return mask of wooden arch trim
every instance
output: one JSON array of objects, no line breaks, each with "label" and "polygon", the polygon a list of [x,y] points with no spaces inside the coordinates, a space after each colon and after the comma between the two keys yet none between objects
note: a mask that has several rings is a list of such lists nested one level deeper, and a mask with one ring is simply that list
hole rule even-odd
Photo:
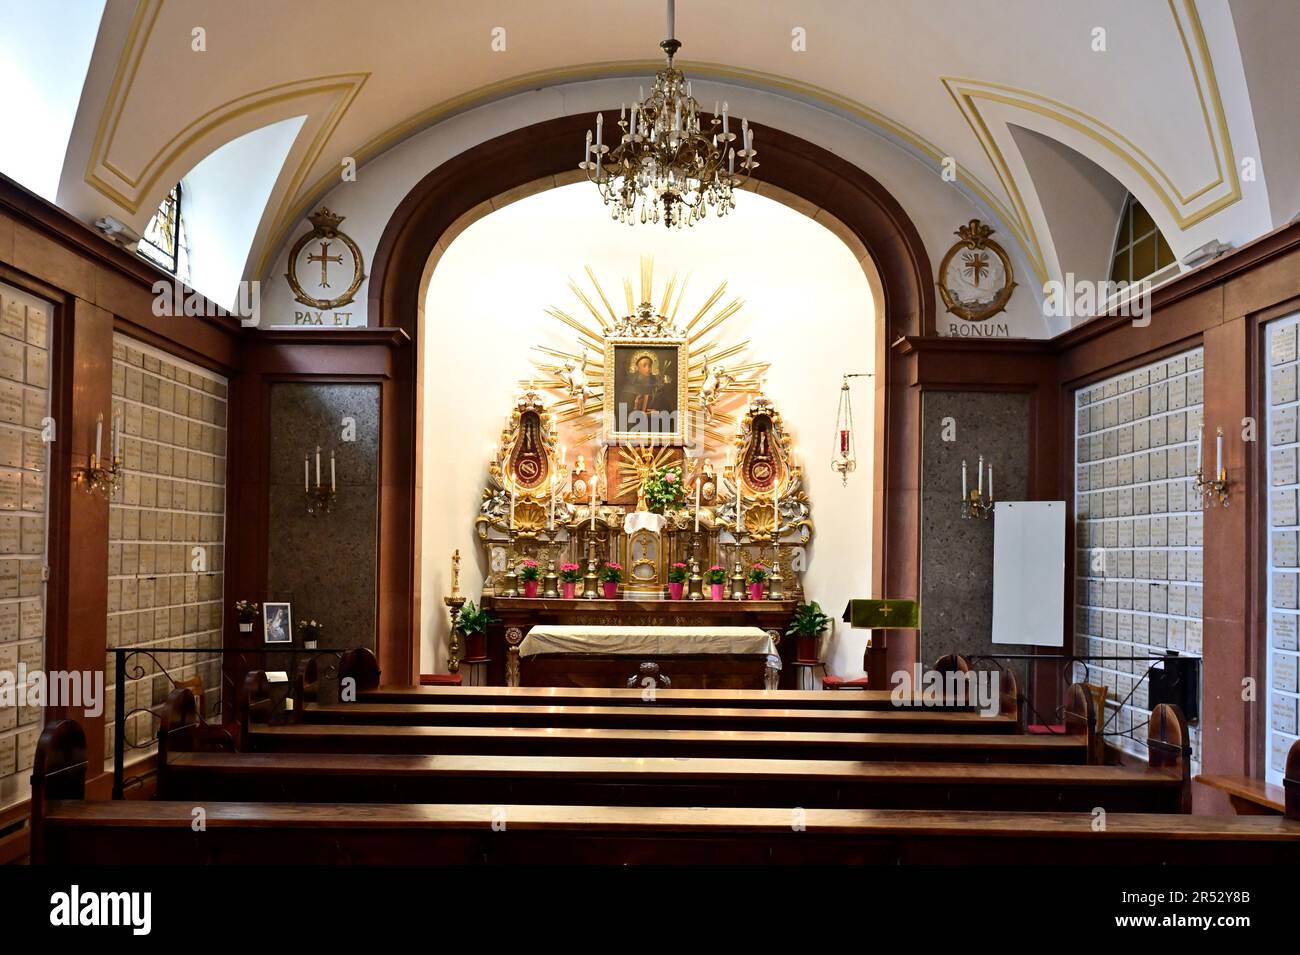
[{"label": "wooden arch trim", "polygon": [[[438,242],[462,215],[506,192],[545,177],[570,173],[586,131],[594,126],[595,114],[578,114],[527,126],[482,143],[448,160],[419,181],[398,205],[385,227],[372,260],[368,305],[368,324],[405,329],[414,344],[396,362],[394,387],[384,404],[381,466],[377,651],[385,683],[413,683],[419,672],[419,571],[417,531],[418,370],[421,281]],[[755,178],[778,187],[835,216],[867,249],[880,277],[884,309],[876,328],[874,485],[873,489],[873,595],[915,599],[919,593],[920,519],[920,392],[908,382],[908,359],[891,346],[903,336],[935,335],[936,307],[931,265],[918,231],[897,200],[867,172],[819,146],[779,129],[754,124],[762,157]],[[910,665],[915,655],[915,636],[900,632],[889,648],[890,667]],[[831,361],[821,387],[835,387],[842,370]]]}]

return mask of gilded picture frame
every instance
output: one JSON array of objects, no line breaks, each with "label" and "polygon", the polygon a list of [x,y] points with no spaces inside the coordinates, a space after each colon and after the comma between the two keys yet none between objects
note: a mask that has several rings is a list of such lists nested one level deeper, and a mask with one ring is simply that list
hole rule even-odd
[{"label": "gilded picture frame", "polygon": [[689,412],[689,358],[687,342],[678,338],[611,338],[606,340],[604,359],[604,408],[605,438],[608,444],[654,446],[683,444],[686,436],[686,419]]}]

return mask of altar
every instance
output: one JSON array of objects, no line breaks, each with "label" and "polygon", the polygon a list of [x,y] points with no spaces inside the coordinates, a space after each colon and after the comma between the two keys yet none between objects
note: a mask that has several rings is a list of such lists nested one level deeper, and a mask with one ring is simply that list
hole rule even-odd
[{"label": "altar", "polygon": [[518,646],[520,686],[602,687],[651,686],[697,689],[755,689],[776,688],[781,665],[772,636],[760,628],[739,626],[540,625],[533,627]]},{"label": "altar", "polygon": [[[724,283],[689,319],[676,317],[684,286],[672,275],[659,295],[654,288],[653,261],[642,260],[639,299],[626,281],[626,310],[620,316],[591,272],[595,297],[577,291],[588,316],[549,312],[578,336],[571,348],[536,345],[535,377],[520,383],[492,452],[475,523],[483,584],[477,607],[459,592],[459,556],[453,558],[452,592],[443,598],[453,615],[448,668],[455,674],[463,661],[474,667],[474,679],[497,685],[626,686],[641,663],[657,664],[682,687],[732,686],[795,685],[795,640],[785,635],[805,594],[803,579],[815,526],[801,461],[777,403],[764,389],[769,363],[746,354],[749,341],[728,341],[725,326],[741,303],[723,303]],[[594,628],[608,628],[599,641],[564,651],[554,645],[558,628]],[[637,632],[661,637],[651,653],[630,639]],[[744,630],[751,641],[740,652],[730,641]],[[456,631],[464,607],[470,627]]]},{"label": "altar", "polygon": [[[768,654],[777,657],[780,685],[787,688],[795,686],[794,641],[783,636],[798,602],[792,599],[749,601],[674,601],[658,599],[565,599],[483,596],[483,609],[495,619],[487,634],[488,683],[496,685],[597,685],[593,683],[566,682],[555,684],[535,682],[557,671],[557,666],[536,667],[525,662],[525,642],[537,633],[536,644],[551,652],[563,652],[566,646],[553,635],[564,630],[624,634],[607,640],[605,648],[599,646],[599,637],[593,636],[582,652],[606,650],[605,656],[617,656],[617,666],[606,667],[603,686],[623,686],[638,671],[639,662],[654,660],[681,688],[724,687],[761,689],[765,684]],[[703,667],[714,665],[734,671],[725,653],[708,652],[709,633],[728,636],[710,649],[738,650],[752,659],[745,673],[746,686],[711,681],[695,682]],[[659,658],[666,644],[676,644],[679,651],[693,643],[698,660],[686,660],[687,653],[676,653],[670,665]],[[636,642],[631,635],[650,631],[661,640]],[[736,643],[729,635],[741,631],[747,634],[748,643]],[[718,672],[719,681],[735,676]],[[579,652],[578,644],[569,644],[570,652]]]}]

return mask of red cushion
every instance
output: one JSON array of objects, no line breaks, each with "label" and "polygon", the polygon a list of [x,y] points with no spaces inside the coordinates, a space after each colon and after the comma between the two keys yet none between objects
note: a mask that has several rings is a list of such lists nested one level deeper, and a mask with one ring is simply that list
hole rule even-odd
[{"label": "red cushion", "polygon": [[833,675],[825,675],[822,679],[823,689],[856,688],[865,688],[868,684],[868,677],[850,678]]},{"label": "red cushion", "polygon": [[1027,733],[1044,735],[1049,734],[1063,735],[1065,732],[1065,726],[1061,724],[1041,725],[1043,724],[1032,724],[1027,727]]},{"label": "red cushion", "polygon": [[461,673],[453,674],[421,674],[420,679],[420,685],[460,685],[462,681]]}]

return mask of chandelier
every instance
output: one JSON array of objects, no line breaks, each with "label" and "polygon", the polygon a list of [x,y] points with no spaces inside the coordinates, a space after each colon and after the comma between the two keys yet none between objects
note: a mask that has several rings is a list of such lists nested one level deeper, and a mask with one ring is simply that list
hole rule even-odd
[{"label": "chandelier", "polygon": [[733,191],[743,185],[756,167],[753,132],[745,118],[741,122],[739,138],[733,131],[727,103],[716,104],[706,127],[702,126],[700,108],[684,75],[672,63],[682,43],[674,38],[674,0],[668,0],[668,38],[659,44],[666,56],[667,66],[657,72],[651,94],[633,105],[629,114],[625,103],[619,114],[617,140],[612,146],[605,142],[603,113],[597,113],[595,134],[588,130],[581,168],[599,189],[613,219],[629,224],[662,222],[668,227],[685,227],[705,218],[710,209],[720,218],[734,208]]}]

